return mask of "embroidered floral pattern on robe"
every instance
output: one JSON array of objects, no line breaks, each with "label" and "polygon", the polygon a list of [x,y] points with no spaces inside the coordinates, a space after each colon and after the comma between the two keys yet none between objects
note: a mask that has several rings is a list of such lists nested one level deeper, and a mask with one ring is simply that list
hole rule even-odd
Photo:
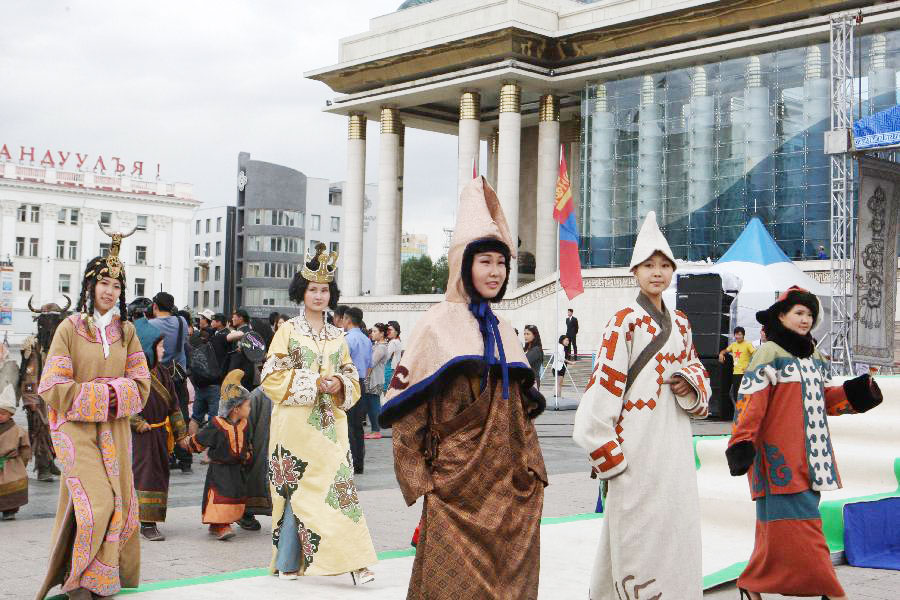
[{"label": "embroidered floral pattern on robe", "polygon": [[357,491],[350,468],[346,465],[341,465],[338,471],[326,497],[326,501],[328,505],[342,513],[356,523],[362,516],[362,511],[359,505],[359,501]]},{"label": "embroidered floral pattern on robe", "polygon": [[272,486],[281,497],[288,499],[298,488],[301,480],[308,464],[292,454],[279,444],[272,453],[268,464],[268,477]]}]

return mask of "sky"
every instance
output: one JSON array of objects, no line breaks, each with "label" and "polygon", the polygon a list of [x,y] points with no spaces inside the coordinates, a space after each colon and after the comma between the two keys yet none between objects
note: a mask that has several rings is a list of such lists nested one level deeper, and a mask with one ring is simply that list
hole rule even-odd
[{"label": "sky", "polygon": [[[151,2],[3,0],[4,26],[0,41],[0,145],[77,152],[145,161],[145,175],[152,175],[159,163],[161,180],[193,183],[195,197],[209,207],[236,203],[237,153],[247,151],[252,158],[289,166],[310,176],[339,180],[346,178],[346,118],[321,112],[326,100],[337,96],[325,84],[303,78],[303,72],[338,63],[338,39],[367,31],[369,19],[395,10],[402,0],[244,0],[195,1],[157,0]],[[452,226],[456,192],[456,137],[407,129],[404,181],[404,231],[428,234],[431,255],[442,254],[442,227]],[[367,152],[367,182],[377,182],[378,152],[378,122],[369,122]]]}]

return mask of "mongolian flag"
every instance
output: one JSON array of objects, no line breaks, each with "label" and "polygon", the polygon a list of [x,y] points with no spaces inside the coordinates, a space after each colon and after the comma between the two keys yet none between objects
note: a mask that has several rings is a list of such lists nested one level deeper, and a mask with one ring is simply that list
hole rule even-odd
[{"label": "mongolian flag", "polygon": [[570,301],[584,291],[579,254],[579,236],[574,214],[574,204],[564,153],[561,157],[553,216],[559,224],[559,258],[560,282]]}]

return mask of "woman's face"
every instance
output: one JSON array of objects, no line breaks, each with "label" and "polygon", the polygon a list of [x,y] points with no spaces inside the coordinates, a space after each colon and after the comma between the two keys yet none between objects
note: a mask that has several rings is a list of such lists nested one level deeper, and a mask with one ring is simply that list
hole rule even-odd
[{"label": "woman's face", "polygon": [[286,321],[286,318],[281,317],[276,321],[275,328],[276,332]]},{"label": "woman's face", "polygon": [[523,334],[524,340],[527,343],[531,343],[534,339],[534,335],[529,329],[525,329]]},{"label": "woman's face", "polygon": [[328,283],[309,282],[304,295],[304,303],[306,307],[316,311],[325,311],[330,300],[330,289]]},{"label": "woman's face", "polygon": [[394,339],[397,337],[397,333],[393,326],[388,326],[387,331],[387,335],[388,339]]},{"label": "woman's face", "polygon": [[674,271],[674,266],[669,259],[658,253],[655,253],[649,258],[634,268],[634,275],[638,282],[640,289],[646,294],[650,296],[659,296],[666,290],[671,282]]},{"label": "woman's face", "polygon": [[785,313],[779,314],[779,319],[785,328],[801,335],[806,335],[810,330],[813,324],[813,315],[811,310],[807,307],[800,304],[796,304]]},{"label": "woman's face", "polygon": [[95,286],[94,299],[96,309],[102,314],[104,314],[116,305],[121,295],[121,284],[119,280],[107,277],[103,277],[102,279],[98,280]]},{"label": "woman's face", "polygon": [[163,357],[165,353],[165,350],[163,341],[161,341],[156,344],[155,348],[156,360],[156,364],[160,364],[163,360]]},{"label": "woman's face", "polygon": [[472,267],[472,281],[477,292],[485,299],[491,299],[497,296],[506,278],[506,259],[500,252],[483,252],[475,254]]},{"label": "woman's face", "polygon": [[569,338],[565,337],[567,338],[563,338],[562,342],[563,346],[569,346],[570,342]]},{"label": "woman's face", "polygon": [[380,329],[376,327],[372,329],[371,337],[374,342],[378,342],[383,341],[384,335]]}]

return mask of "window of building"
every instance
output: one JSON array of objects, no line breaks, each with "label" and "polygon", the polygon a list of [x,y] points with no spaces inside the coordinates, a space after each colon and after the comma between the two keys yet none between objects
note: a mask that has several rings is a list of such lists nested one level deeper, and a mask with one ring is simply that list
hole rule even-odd
[{"label": "window of building", "polygon": [[199,304],[199,291],[194,291],[193,294],[193,306],[198,308]]},{"label": "window of building", "polygon": [[34,257],[39,256],[39,238],[29,238],[29,256]]},{"label": "window of building", "polygon": [[146,280],[145,278],[135,278],[135,283],[134,292],[136,297],[140,297],[145,296]]},{"label": "window of building", "polygon": [[204,308],[209,306],[210,294],[209,290],[204,290],[203,295],[203,304]]},{"label": "window of building", "polygon": [[221,232],[222,222],[222,217],[217,217],[216,220],[216,231],[217,233]]},{"label": "window of building", "polygon": [[210,233],[211,231],[211,219],[207,218],[205,224],[205,231],[206,233]]},{"label": "window of building", "polygon": [[20,257],[25,255],[25,237],[16,237],[15,250],[15,255]]},{"label": "window of building", "polygon": [[330,242],[330,252],[338,252],[339,250],[339,242]]},{"label": "window of building", "polygon": [[23,272],[25,271],[19,273],[18,291],[31,291],[31,272]]},{"label": "window of building", "polygon": [[200,244],[198,243],[196,244],[195,245],[194,256],[200,256]]},{"label": "window of building", "polygon": [[218,308],[220,304],[220,291],[218,290],[214,290],[214,300],[213,305]]},{"label": "window of building", "polygon": [[320,215],[315,215],[311,215],[311,224],[310,229],[314,231],[319,231],[321,227],[321,219]]},{"label": "window of building", "polygon": [[215,256],[221,256],[221,241],[217,241],[215,244]]},{"label": "window of building", "polygon": [[67,274],[60,274],[58,284],[58,292],[62,294],[69,294],[71,291],[71,275]]},{"label": "window of building", "polygon": [[30,210],[30,221],[33,223],[40,223],[40,206],[36,205],[31,205]]},{"label": "window of building", "polygon": [[148,215],[137,215],[136,226],[137,230],[146,231],[148,227]]},{"label": "window of building", "polygon": [[17,220],[20,222],[27,222],[28,206],[23,204],[17,208]]},{"label": "window of building", "polygon": [[57,240],[56,245],[56,258],[60,260],[65,259],[65,252],[66,242],[63,240]]},{"label": "window of building", "polygon": [[69,251],[68,256],[69,260],[78,260],[78,241],[69,241]]},{"label": "window of building", "polygon": [[69,221],[70,225],[79,225],[79,209],[75,208],[71,208],[69,212]]},{"label": "window of building", "polygon": [[200,267],[195,267],[194,270],[194,280],[195,282],[199,281],[200,277]]},{"label": "window of building", "polygon": [[136,255],[135,260],[136,264],[141,265],[145,265],[147,262],[147,246],[136,246]]},{"label": "window of building", "polygon": [[262,223],[264,216],[265,211],[261,210],[252,210],[251,220],[254,224],[258,225]]},{"label": "window of building", "polygon": [[105,225],[111,225],[112,217],[112,212],[104,211],[100,213],[100,222]]},{"label": "window of building", "polygon": [[100,251],[99,253],[101,257],[105,257],[109,255],[110,249],[110,243],[100,243]]},{"label": "window of building", "polygon": [[206,258],[210,256],[211,244],[210,242],[206,242],[204,246],[205,254]]},{"label": "window of building", "polygon": [[215,281],[219,281],[221,278],[221,266],[217,265],[214,270],[214,275]]},{"label": "window of building", "polygon": [[331,231],[334,232],[339,232],[340,230],[340,217],[335,216],[331,216]]},{"label": "window of building", "polygon": [[198,218],[195,223],[195,234],[200,234],[201,222]]},{"label": "window of building", "polygon": [[66,224],[67,211],[65,208],[61,208],[58,212],[57,220],[58,224]]}]

